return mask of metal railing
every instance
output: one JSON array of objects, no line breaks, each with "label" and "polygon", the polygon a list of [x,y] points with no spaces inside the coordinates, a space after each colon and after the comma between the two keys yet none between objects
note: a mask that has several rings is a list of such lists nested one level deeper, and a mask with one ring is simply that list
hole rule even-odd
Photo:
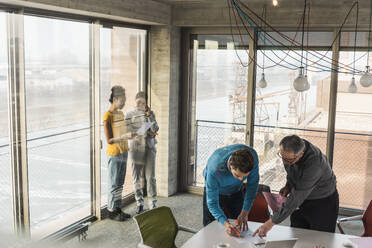
[{"label": "metal railing", "polygon": [[[340,206],[355,209],[365,209],[372,197],[372,188],[368,186],[368,182],[372,182],[372,135],[368,133],[346,132],[335,132],[335,136],[333,169],[337,178],[337,185],[340,196]],[[259,157],[260,165],[260,183],[266,184],[270,186],[272,190],[277,191],[285,184],[286,173],[281,160],[277,155],[280,140],[287,135],[292,134],[296,134],[304,138],[321,149],[321,151],[326,155],[327,137],[327,130],[322,130],[287,127],[280,127],[259,125],[255,125],[254,138],[254,147]],[[197,120],[196,123],[194,181],[194,185],[199,186],[204,186],[204,179],[202,174],[208,159],[215,149],[229,144],[245,142],[245,124],[240,123],[218,122],[201,120]]]}]

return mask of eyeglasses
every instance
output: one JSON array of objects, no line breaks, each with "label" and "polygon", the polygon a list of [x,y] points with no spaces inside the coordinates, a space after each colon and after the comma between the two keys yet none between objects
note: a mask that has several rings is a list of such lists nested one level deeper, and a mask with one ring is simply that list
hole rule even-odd
[{"label": "eyeglasses", "polygon": [[297,155],[293,158],[286,158],[282,157],[282,154],[281,156],[280,151],[278,151],[277,154],[277,156],[283,160],[284,161],[288,163],[293,163],[298,157],[301,153]]}]

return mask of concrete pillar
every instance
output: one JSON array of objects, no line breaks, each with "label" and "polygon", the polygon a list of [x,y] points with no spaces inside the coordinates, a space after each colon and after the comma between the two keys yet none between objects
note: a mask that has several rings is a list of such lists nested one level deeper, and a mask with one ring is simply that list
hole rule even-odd
[{"label": "concrete pillar", "polygon": [[178,145],[179,107],[179,92],[180,70],[180,28],[168,26],[153,26],[150,31],[151,53],[151,83],[149,87],[151,107],[155,112],[160,129],[157,137],[158,141],[157,147],[156,170],[157,187],[159,196],[169,196],[177,192],[178,149]]}]

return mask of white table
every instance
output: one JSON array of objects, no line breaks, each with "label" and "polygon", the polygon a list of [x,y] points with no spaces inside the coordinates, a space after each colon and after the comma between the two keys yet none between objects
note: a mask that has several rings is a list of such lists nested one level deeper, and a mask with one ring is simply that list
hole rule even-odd
[{"label": "white table", "polygon": [[[292,238],[299,238],[294,248],[312,248],[316,245],[321,245],[327,248],[344,248],[343,244],[349,239],[357,236],[316,231],[298,228],[293,228],[286,226],[275,225],[268,234],[265,240],[272,240]],[[234,238],[227,235],[222,224],[214,221],[202,229],[186,242],[181,248],[213,248],[213,246],[219,243],[229,243],[231,248],[246,248],[257,247],[249,243],[238,243]],[[249,222],[248,226],[253,232],[263,223]]]}]

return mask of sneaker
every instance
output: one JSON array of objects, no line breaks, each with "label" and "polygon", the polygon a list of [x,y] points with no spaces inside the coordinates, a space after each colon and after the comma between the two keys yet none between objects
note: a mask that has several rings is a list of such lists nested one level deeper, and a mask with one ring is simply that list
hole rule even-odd
[{"label": "sneaker", "polygon": [[139,214],[143,212],[144,211],[143,206],[144,205],[140,205],[138,206],[137,206],[136,210],[136,214]]},{"label": "sneaker", "polygon": [[156,208],[156,203],[153,203],[149,205],[149,208],[150,210]]},{"label": "sneaker", "polygon": [[113,211],[108,211],[108,218],[112,219],[113,220],[120,221],[124,221],[132,217],[131,216],[131,215],[124,212],[119,208],[117,208]]},{"label": "sneaker", "polygon": [[124,218],[127,219],[131,218],[131,215],[127,213],[125,213],[125,212],[121,210],[121,211],[120,215]]},{"label": "sneaker", "polygon": [[121,215],[121,213],[116,212],[118,211],[108,211],[108,218],[112,220],[119,221],[124,221],[127,219],[125,218]]}]

